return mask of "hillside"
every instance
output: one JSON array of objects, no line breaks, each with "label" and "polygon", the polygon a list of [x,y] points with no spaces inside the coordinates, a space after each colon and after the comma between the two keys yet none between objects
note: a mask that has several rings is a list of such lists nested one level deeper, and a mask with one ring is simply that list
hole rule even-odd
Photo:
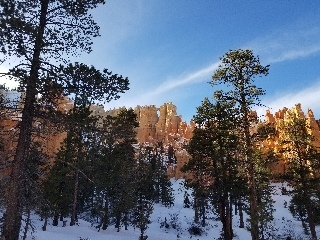
[{"label": "hillside", "polygon": [[[175,202],[174,206],[167,208],[160,205],[155,205],[151,218],[151,222],[147,231],[148,239],[153,240],[169,240],[182,239],[180,240],[195,239],[201,240],[210,239],[218,239],[221,228],[221,223],[215,219],[215,215],[211,215],[212,219],[207,219],[207,225],[203,230],[204,232],[199,236],[190,235],[188,231],[192,223],[193,217],[193,210],[189,208],[183,208],[183,202],[185,189],[183,187],[183,180],[172,180],[175,196]],[[77,226],[70,227],[68,221],[66,227],[62,227],[62,222],[59,222],[59,227],[53,227],[50,221],[46,232],[41,230],[42,223],[37,215],[33,215],[34,232],[29,234],[27,239],[44,240],[100,240],[104,239],[121,240],[132,240],[139,239],[139,230],[131,227],[127,231],[122,228],[119,233],[112,225],[105,231],[101,230],[100,232],[90,223],[80,219]],[[277,239],[287,239],[290,235],[292,240],[296,240],[300,239],[307,240],[307,236],[303,234],[303,230],[300,222],[295,220],[285,206],[290,201],[290,197],[281,194],[282,183],[274,184],[275,188],[273,198],[275,202],[274,223],[274,233]],[[236,236],[234,239],[243,240],[250,239],[250,233],[245,229],[238,228],[238,219],[235,215],[233,225]],[[161,228],[161,223],[163,223],[166,217],[169,228]],[[317,228],[318,235],[320,232],[320,225]]]}]

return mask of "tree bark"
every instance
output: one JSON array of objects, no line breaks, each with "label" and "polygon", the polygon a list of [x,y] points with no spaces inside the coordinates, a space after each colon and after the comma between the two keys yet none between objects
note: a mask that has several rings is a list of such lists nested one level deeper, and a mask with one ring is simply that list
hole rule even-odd
[{"label": "tree bark", "polygon": [[26,224],[24,229],[23,240],[26,240],[27,238],[27,233],[29,228],[30,222],[31,209],[28,207],[27,210],[27,215]]},{"label": "tree bark", "polygon": [[195,213],[194,218],[194,222],[197,223],[199,222],[199,211],[198,202],[198,198],[199,197],[195,196],[194,201],[194,215]]},{"label": "tree bark", "polygon": [[104,211],[104,215],[102,221],[102,229],[105,230],[108,228],[109,216],[109,209],[108,205],[109,205],[108,201],[108,197],[106,195],[105,198],[105,202]]},{"label": "tree bark", "polygon": [[252,240],[259,240],[259,226],[258,209],[257,196],[255,178],[254,180],[253,165],[251,162],[249,169],[249,182],[250,194],[249,199],[250,205],[251,231]]},{"label": "tree bark", "polygon": [[4,222],[2,237],[2,240],[18,240],[21,226],[22,212],[22,202],[23,180],[23,176],[30,147],[34,110],[36,91],[36,83],[38,79],[38,73],[40,66],[40,55],[42,47],[44,31],[45,27],[49,0],[42,0],[41,2],[40,17],[37,36],[35,40],[33,55],[31,64],[30,75],[27,81],[26,93],[24,103],[24,107],[22,113],[22,119],[20,123],[20,130],[18,142],[14,159],[11,169],[11,176],[8,191],[6,198],[6,216]]},{"label": "tree bark", "polygon": [[[249,114],[248,109],[246,105],[246,100],[244,88],[244,83],[241,89],[241,103],[242,101],[241,111],[243,115],[243,126],[245,141],[245,161],[248,178],[249,196],[250,211],[251,225],[251,234],[252,240],[259,240],[259,226],[258,207],[255,176],[253,157],[252,149],[253,145],[251,141],[250,126]],[[242,76],[240,79],[243,81]]]},{"label": "tree bark", "polygon": [[53,218],[53,224],[51,225],[55,226],[58,226],[59,219],[59,215],[56,213]]},{"label": "tree bark", "polygon": [[240,198],[238,201],[239,215],[240,222],[239,224],[239,228],[244,228],[244,220],[243,215],[242,202]]},{"label": "tree bark", "polygon": [[314,217],[312,207],[310,205],[310,199],[309,197],[308,202],[306,207],[307,213],[307,218],[308,222],[311,235],[311,239],[313,240],[317,240],[317,237],[315,227]]},{"label": "tree bark", "polygon": [[225,210],[226,221],[225,222],[225,240],[232,240],[233,238],[232,220],[232,214],[230,208],[230,204],[228,200],[229,199],[226,199],[225,204],[226,209]]},{"label": "tree bark", "polygon": [[48,218],[47,219],[47,215],[44,219],[44,223],[42,227],[42,230],[45,231],[46,231]]},{"label": "tree bark", "polygon": [[79,176],[79,172],[80,171],[76,170],[75,180],[74,191],[74,196],[72,208],[72,213],[70,222],[70,226],[74,226],[75,225],[76,217],[77,200],[78,192]]},{"label": "tree bark", "polygon": [[224,196],[220,198],[219,203],[219,213],[222,224],[223,232],[223,239],[226,240],[231,240],[233,239],[232,220],[231,216],[232,216],[230,212],[231,212],[228,198],[225,196]]}]

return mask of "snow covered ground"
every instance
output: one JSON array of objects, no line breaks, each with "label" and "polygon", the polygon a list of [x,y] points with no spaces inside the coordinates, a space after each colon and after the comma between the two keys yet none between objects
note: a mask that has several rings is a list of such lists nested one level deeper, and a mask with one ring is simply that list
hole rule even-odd
[{"label": "snow covered ground", "polygon": [[[175,206],[168,208],[158,205],[154,205],[154,211],[151,217],[151,222],[146,234],[149,240],[172,240],[179,239],[183,240],[190,239],[199,240],[212,239],[218,239],[221,228],[220,222],[213,219],[208,221],[208,225],[205,229],[205,233],[200,236],[191,236],[188,230],[192,223],[193,215],[193,209],[183,208],[184,190],[181,184],[183,180],[172,180],[175,193]],[[109,227],[107,230],[98,232],[97,229],[88,222],[80,220],[78,226],[70,227],[68,223],[66,227],[62,227],[62,222],[59,222],[59,227],[53,227],[51,219],[45,232],[41,230],[42,223],[37,215],[33,215],[33,224],[35,227],[35,232],[29,232],[27,239],[44,240],[98,240],[102,239],[119,240],[139,240],[139,229],[134,229],[131,227],[127,231],[122,229],[118,233],[114,227]],[[307,240],[307,236],[303,235],[303,230],[299,221],[294,220],[288,209],[284,207],[285,202],[289,203],[289,197],[281,194],[280,188],[282,184],[276,184],[276,195],[274,195],[275,204],[274,206],[276,210],[274,214],[274,225],[278,234],[288,232],[296,236],[296,239]],[[251,239],[250,234],[247,230],[238,228],[239,222],[237,216],[234,216],[234,232],[236,236],[234,239],[245,240]],[[176,219],[175,229],[171,227],[169,228],[160,228],[161,223],[166,218],[170,226],[170,221]],[[317,226],[317,233],[320,237],[320,226]]]}]

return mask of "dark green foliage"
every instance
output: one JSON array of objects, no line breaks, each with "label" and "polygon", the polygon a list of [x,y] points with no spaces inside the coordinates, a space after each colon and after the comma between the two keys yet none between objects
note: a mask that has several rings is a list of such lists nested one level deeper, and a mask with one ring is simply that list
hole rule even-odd
[{"label": "dark green foliage", "polygon": [[[146,146],[146,156],[145,156],[147,160],[151,165],[152,177],[151,181],[153,185],[152,187],[154,196],[153,197],[154,201],[157,203],[161,202],[164,206],[169,206],[173,205],[174,199],[170,180],[168,179],[167,172],[167,163],[165,160],[165,153],[162,144],[160,144],[152,148]],[[171,158],[174,159],[173,149],[169,147],[168,152],[172,151]],[[168,163],[173,162],[170,159],[170,153],[168,153]]]},{"label": "dark green foliage", "polygon": [[138,157],[137,161],[136,180],[135,196],[137,197],[135,210],[133,208],[133,215],[132,224],[140,229],[140,235],[139,240],[143,240],[149,237],[145,235],[145,231],[146,231],[150,222],[149,218],[153,210],[153,206],[154,202],[153,198],[152,179],[152,173],[151,164],[142,157]]},{"label": "dark green foliage", "polygon": [[186,188],[192,188],[193,192],[192,193],[194,199],[193,204],[195,215],[194,219],[197,224],[200,220],[204,226],[205,223],[206,215],[206,210],[208,206],[208,199],[210,188],[210,171],[211,166],[210,158],[207,157],[207,152],[200,150],[204,148],[208,148],[208,144],[203,143],[207,140],[205,130],[199,129],[194,129],[193,136],[188,146],[188,151],[192,158],[180,169],[184,172],[190,172],[192,176],[191,180],[186,182]]},{"label": "dark green foliage", "polygon": [[124,78],[120,75],[116,74],[112,74],[112,72],[107,69],[100,71],[96,69],[92,66],[88,66],[82,63],[76,63],[65,66],[60,66],[59,70],[59,74],[57,77],[57,81],[59,84],[63,94],[69,96],[74,96],[74,103],[76,107],[82,107],[89,106],[95,103],[107,102],[118,99],[120,93],[123,93],[130,88],[128,88],[129,83],[128,78]]},{"label": "dark green foliage", "polygon": [[[232,238],[231,200],[243,195],[240,191],[243,187],[237,187],[239,180],[238,170],[239,166],[237,157],[238,149],[237,124],[236,126],[237,118],[232,103],[217,100],[215,104],[211,103],[208,99],[205,99],[202,104],[197,110],[197,114],[194,118],[197,127],[194,131],[194,135],[190,142],[188,150],[192,157],[191,162],[195,164],[192,170],[197,178],[200,173],[206,174],[203,178],[204,184],[199,190],[195,184],[193,188],[196,191],[203,191],[204,188],[209,190],[207,195],[202,194],[205,198],[210,200],[215,212],[219,214],[220,219],[223,224],[223,232],[227,239]],[[191,183],[198,180],[192,179]]]},{"label": "dark green foliage", "polygon": [[[130,221],[130,215],[131,211],[135,206],[136,201],[135,192],[135,176],[136,172],[135,151],[133,145],[135,142],[135,127],[139,126],[136,120],[136,116],[133,110],[122,109],[117,116],[108,116],[103,120],[102,129],[94,135],[95,141],[99,143],[98,145],[92,145],[88,150],[91,157],[90,162],[92,170],[92,174],[94,185],[91,194],[92,203],[88,202],[93,213],[99,214],[96,217],[100,218],[97,228],[105,230],[113,219],[119,232],[122,224],[127,228]],[[97,213],[103,213],[102,215]]]},{"label": "dark green foliage", "polygon": [[229,92],[220,90],[214,93],[214,98],[233,105],[234,110],[236,111],[239,142],[238,146],[239,156],[241,156],[239,163],[239,168],[243,173],[243,177],[248,183],[250,224],[252,240],[259,240],[259,221],[263,220],[259,216],[259,202],[258,189],[264,185],[257,181],[255,165],[256,160],[254,155],[255,149],[254,139],[250,130],[253,124],[257,124],[257,117],[252,111],[252,106],[261,106],[260,96],[265,94],[264,90],[255,86],[254,83],[256,76],[264,76],[268,74],[269,66],[262,66],[258,57],[255,57],[251,50],[240,50],[230,51],[221,58],[221,64],[214,74],[213,74],[211,83],[214,87],[218,84],[223,84],[230,88]]},{"label": "dark green foliage", "polygon": [[[19,125],[20,129],[16,151],[11,167],[12,172],[9,185],[10,190],[7,196],[6,217],[3,228],[2,237],[7,240],[19,238],[19,231],[21,226],[23,185],[24,180],[23,175],[27,164],[32,140],[31,136],[34,119],[37,115],[37,107],[36,96],[40,93],[48,104],[50,106],[55,96],[59,95],[60,88],[56,88],[57,84],[54,80],[58,69],[55,64],[61,62],[68,63],[67,55],[77,55],[82,51],[91,52],[92,38],[99,35],[99,28],[93,20],[92,15],[88,13],[89,10],[95,8],[100,4],[104,3],[104,0],[72,1],[59,0],[55,1],[50,0],[34,1],[0,0],[0,50],[4,57],[1,61],[14,59],[18,64],[12,68],[8,74],[11,77],[18,79],[21,89],[25,91],[24,106],[22,112],[22,117]],[[51,86],[54,88],[47,88]]]}]

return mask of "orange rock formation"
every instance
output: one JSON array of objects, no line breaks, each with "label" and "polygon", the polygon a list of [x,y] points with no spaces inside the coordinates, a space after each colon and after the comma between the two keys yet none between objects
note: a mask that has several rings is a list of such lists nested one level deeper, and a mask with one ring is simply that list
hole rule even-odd
[{"label": "orange rock formation", "polygon": [[[169,177],[180,178],[185,176],[179,169],[191,158],[185,149],[185,146],[191,138],[195,125],[192,121],[189,125],[183,121],[181,116],[177,114],[177,107],[170,102],[163,105],[158,108],[154,105],[144,106],[137,106],[134,110],[137,115],[137,120],[139,123],[137,130],[137,139],[139,143],[146,143],[150,146],[156,146],[160,141],[168,152],[169,147],[174,150],[176,163],[170,163],[168,170]],[[302,118],[306,118],[307,122],[310,127],[310,131],[315,137],[313,143],[316,147],[320,147],[320,121],[315,119],[313,112],[310,108],[305,116],[302,110],[300,104],[296,104],[291,110],[284,108],[272,114],[268,109],[266,112],[265,122],[274,124],[277,130],[283,121],[287,121],[287,116],[289,112],[293,112],[298,116]],[[2,112],[2,117],[0,123],[1,130],[5,139],[13,138],[14,132],[16,135],[16,126],[19,121],[19,111],[10,111],[6,110]],[[58,150],[62,141],[65,137],[65,133],[59,133],[57,134],[49,134],[39,135],[38,139],[45,142],[47,154],[53,156]],[[116,115],[121,109],[104,110],[103,106],[91,106],[92,115],[98,115],[102,116],[111,115]],[[269,137],[262,144],[262,148],[266,151],[271,150],[278,151],[280,147],[278,143],[278,135],[274,138]],[[58,109],[61,111],[68,111],[72,106],[72,101],[66,98],[57,99],[58,103]],[[281,173],[285,171],[286,166],[285,159],[280,159],[282,160],[273,167],[275,171]],[[4,155],[10,155],[9,151],[14,152],[15,142],[11,140],[11,143],[5,147]],[[1,169],[8,172],[8,167],[2,167]]]},{"label": "orange rock formation", "polygon": [[[288,117],[290,113],[294,113],[297,117],[301,118],[305,118],[307,123],[309,127],[309,133],[315,137],[312,143],[315,147],[320,148],[320,129],[319,120],[315,120],[315,118],[312,110],[308,109],[307,115],[302,111],[301,104],[297,103],[292,109],[285,108],[278,110],[275,114],[271,114],[269,110],[267,110],[266,115],[266,120],[265,118],[266,123],[270,123],[274,124],[276,129],[278,133],[274,138],[269,138],[264,141],[263,146],[265,151],[270,150],[274,150],[277,154],[281,150],[281,146],[279,144],[278,139],[281,132],[280,127],[282,123],[287,121],[291,121],[289,117]],[[274,171],[280,173],[284,173],[286,170],[286,159],[282,156],[277,164],[273,166]]]}]

